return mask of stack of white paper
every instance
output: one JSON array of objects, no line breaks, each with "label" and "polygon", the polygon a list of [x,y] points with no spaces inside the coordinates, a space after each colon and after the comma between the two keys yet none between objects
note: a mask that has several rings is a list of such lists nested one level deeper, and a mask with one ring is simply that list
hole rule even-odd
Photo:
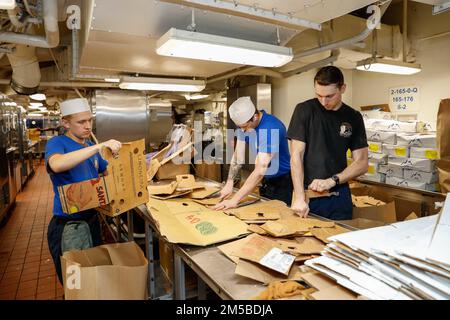
[{"label": "stack of white paper", "polygon": [[450,299],[450,194],[448,194],[443,211],[438,215],[392,224],[387,226],[346,233],[331,237],[330,242],[323,252],[321,257],[309,260],[305,264],[318,271],[334,279],[341,285],[353,291],[370,299],[424,299],[443,300]]}]

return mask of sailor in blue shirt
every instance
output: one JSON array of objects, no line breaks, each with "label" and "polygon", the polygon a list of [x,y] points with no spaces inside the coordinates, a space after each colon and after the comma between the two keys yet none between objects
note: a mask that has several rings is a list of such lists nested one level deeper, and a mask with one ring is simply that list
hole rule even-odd
[{"label": "sailor in blue shirt", "polygon": [[[227,181],[220,193],[221,202],[214,207],[215,210],[222,210],[237,207],[240,201],[254,190],[262,180],[262,186],[259,191],[261,195],[270,199],[275,199],[283,201],[289,206],[291,205],[293,187],[290,172],[290,156],[286,134],[286,128],[282,122],[274,116],[266,113],[265,111],[258,111],[249,97],[241,97],[232,104],[229,109],[229,115],[232,120],[239,128],[237,131],[237,141],[235,150],[231,162]],[[234,181],[245,161],[245,144],[249,144],[250,151],[256,155],[255,162],[255,168],[238,192],[234,195],[232,195]]]},{"label": "sailor in blue shirt", "polygon": [[68,222],[85,220],[89,226],[92,242],[94,246],[101,244],[101,238],[100,225],[95,210],[88,210],[68,215],[63,212],[57,187],[90,179],[98,178],[100,174],[106,174],[107,162],[100,156],[99,151],[104,147],[110,148],[114,154],[120,149],[121,143],[115,140],[111,140],[98,144],[94,144],[89,140],[92,130],[92,121],[93,117],[87,100],[83,98],[66,100],[60,104],[62,124],[68,132],[64,135],[54,137],[47,142],[45,153],[46,167],[53,185],[54,194],[53,217],[49,223],[47,235],[49,247],[55,266],[58,277],[62,284],[62,279],[60,257],[62,253],[61,245],[64,229]]}]

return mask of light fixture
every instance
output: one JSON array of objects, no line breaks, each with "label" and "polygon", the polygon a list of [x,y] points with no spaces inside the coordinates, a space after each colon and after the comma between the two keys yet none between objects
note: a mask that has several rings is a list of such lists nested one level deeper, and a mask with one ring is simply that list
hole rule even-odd
[{"label": "light fixture", "polygon": [[410,63],[372,57],[367,59],[357,62],[356,70],[367,71],[395,74],[404,75],[411,75],[420,72],[421,68],[420,64]]},{"label": "light fixture", "polygon": [[0,9],[7,10],[11,10],[15,8],[16,6],[16,1],[14,0],[0,0]]},{"label": "light fixture", "polygon": [[193,92],[198,92],[203,90],[206,85],[205,81],[201,80],[178,79],[168,78],[135,77],[122,77],[119,86],[121,89],[138,90],[170,91]]},{"label": "light fixture", "polygon": [[29,96],[31,99],[39,101],[43,101],[46,100],[46,95],[42,93],[35,93],[37,94],[33,94]]},{"label": "light fixture", "polygon": [[185,94],[184,96],[186,100],[198,100],[203,99],[209,97],[209,95],[205,94],[195,94],[193,95],[189,94]]},{"label": "light fixture", "polygon": [[160,55],[186,58],[240,64],[268,67],[279,67],[291,61],[293,57],[292,48],[251,41],[208,34],[182,30],[172,28],[158,40],[156,52]]},{"label": "light fixture", "polygon": [[118,83],[120,82],[120,78],[108,77],[109,78],[104,78],[104,81],[107,82],[114,83]]},{"label": "light fixture", "polygon": [[15,102],[6,101],[5,103],[4,101],[4,106],[17,106],[17,103]]},{"label": "light fixture", "polygon": [[38,107],[42,107],[43,105],[43,103],[39,102],[33,102],[29,103],[31,105],[29,106]]},{"label": "light fixture", "polygon": [[29,104],[28,109],[32,110],[36,110],[40,108],[41,107],[37,106],[30,105]]}]

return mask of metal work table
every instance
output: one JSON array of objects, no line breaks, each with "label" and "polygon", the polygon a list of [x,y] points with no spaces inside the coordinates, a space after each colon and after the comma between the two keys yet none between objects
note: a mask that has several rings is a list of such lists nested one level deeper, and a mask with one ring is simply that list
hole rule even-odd
[{"label": "metal work table", "polygon": [[[197,294],[199,299],[206,299],[206,285],[218,295],[221,299],[231,299],[236,300],[249,299],[257,295],[267,287],[253,280],[235,274],[235,264],[219,251],[221,250],[216,247],[224,243],[235,241],[234,239],[205,247],[194,246],[179,244],[169,244],[173,250],[174,258],[174,279],[171,279],[173,285],[171,294],[160,296],[156,295],[155,270],[156,264],[154,260],[153,243],[153,237],[155,236],[159,239],[163,239],[156,226],[154,221],[148,211],[146,205],[141,205],[134,209],[145,220],[145,229],[146,251],[149,263],[149,295],[150,299],[170,299],[185,300],[187,297],[185,277],[186,264],[194,271],[198,277],[198,281]],[[131,223],[128,229],[132,231],[132,214],[128,214],[128,219]],[[219,183],[201,179],[211,185],[220,186]],[[328,220],[312,214],[309,214],[313,217],[324,220]],[[357,230],[353,227],[339,224],[353,230]]]}]

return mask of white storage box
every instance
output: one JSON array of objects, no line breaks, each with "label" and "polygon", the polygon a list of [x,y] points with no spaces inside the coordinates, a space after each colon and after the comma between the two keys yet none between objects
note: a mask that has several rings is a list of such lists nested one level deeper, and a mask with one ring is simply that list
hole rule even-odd
[{"label": "white storage box", "polygon": [[405,146],[400,146],[387,144],[383,144],[383,153],[387,154],[387,155],[396,157],[405,158],[409,158],[409,147]]},{"label": "white storage box", "polygon": [[391,177],[404,178],[403,168],[401,166],[392,164],[387,164],[389,165],[380,165],[378,168],[378,172],[386,175],[386,177]]},{"label": "white storage box", "polygon": [[413,181],[425,183],[434,183],[438,182],[438,176],[437,172],[424,172],[416,170],[410,169],[405,169],[403,170],[404,178],[410,181]]},{"label": "white storage box", "polygon": [[389,120],[375,119],[364,119],[366,129],[397,132],[412,133],[417,133],[422,131],[424,126],[422,122],[416,121],[407,121],[409,122],[403,121]]},{"label": "white storage box", "polygon": [[369,141],[380,142],[390,144],[396,144],[396,133],[394,132],[378,131],[370,129],[366,129],[366,134],[368,142]]},{"label": "white storage box", "polygon": [[370,181],[385,183],[386,179],[386,175],[377,172],[373,174],[367,173],[359,177],[360,179]]},{"label": "white storage box", "polygon": [[375,153],[369,152],[368,155],[368,159],[370,163],[386,164],[388,160],[388,156],[385,154],[379,153]]},{"label": "white storage box", "polygon": [[388,159],[388,163],[390,164],[399,165],[404,168],[408,168],[420,171],[427,172],[431,172],[435,171],[435,161],[430,159],[408,158],[391,157],[391,155]]},{"label": "white storage box", "polygon": [[434,183],[429,184],[421,182],[411,181],[394,177],[387,177],[386,179],[386,183],[389,184],[399,186],[412,188],[435,192],[439,189],[439,185]]},{"label": "white storage box", "polygon": [[410,157],[428,159],[435,160],[439,158],[439,154],[437,149],[433,148],[412,147],[411,147],[410,148]]},{"label": "white storage box", "polygon": [[432,134],[424,135],[414,135],[402,134],[398,134],[397,137],[397,145],[408,146],[413,147],[434,148],[438,147],[437,146],[437,142],[436,135]]}]

